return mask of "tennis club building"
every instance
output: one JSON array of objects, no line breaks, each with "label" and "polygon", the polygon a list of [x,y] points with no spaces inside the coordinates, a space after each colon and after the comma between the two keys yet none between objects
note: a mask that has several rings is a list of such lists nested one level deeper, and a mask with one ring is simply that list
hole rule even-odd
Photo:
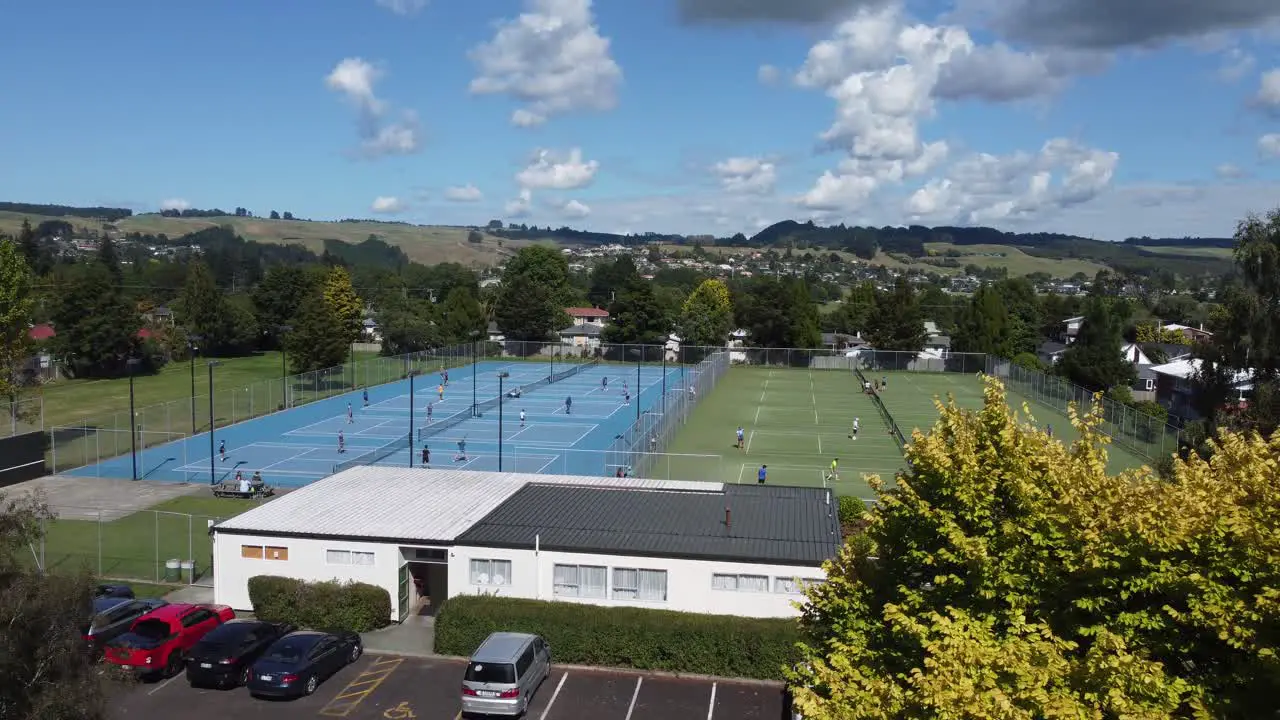
[{"label": "tennis club building", "polygon": [[755,617],[793,617],[804,586],[825,579],[820,565],[838,552],[841,542],[837,503],[828,489],[619,478],[558,476],[366,466],[353,468],[290,493],[212,527],[216,603],[251,611],[247,580],[261,574],[309,580],[359,581],[386,588],[392,599],[394,621],[433,613],[447,597],[480,593],[611,606],[629,606]]}]

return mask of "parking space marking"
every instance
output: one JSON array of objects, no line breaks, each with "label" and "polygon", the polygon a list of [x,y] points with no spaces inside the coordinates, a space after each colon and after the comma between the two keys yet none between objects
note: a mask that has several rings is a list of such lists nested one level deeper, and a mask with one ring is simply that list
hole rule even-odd
[{"label": "parking space marking", "polygon": [[637,678],[637,682],[624,720],[631,720],[643,681],[643,676]]},{"label": "parking space marking", "polygon": [[384,711],[382,716],[388,720],[414,720],[416,717],[411,707],[407,701],[402,701],[397,705]]},{"label": "parking space marking", "polygon": [[163,682],[159,684],[148,692],[147,695],[150,696],[163,689],[177,679],[178,675],[174,675]]},{"label": "parking space marking", "polygon": [[318,714],[331,717],[345,718],[352,712],[389,677],[403,663],[404,657],[381,658],[373,662],[370,667],[359,674],[320,710]]},{"label": "parking space marking", "polygon": [[717,687],[718,683],[712,682],[710,701],[707,716],[707,720],[712,720],[715,708]]},{"label": "parking space marking", "polygon": [[543,711],[540,717],[540,720],[545,720],[550,712],[566,681],[570,673],[566,672],[562,676],[547,706]]}]

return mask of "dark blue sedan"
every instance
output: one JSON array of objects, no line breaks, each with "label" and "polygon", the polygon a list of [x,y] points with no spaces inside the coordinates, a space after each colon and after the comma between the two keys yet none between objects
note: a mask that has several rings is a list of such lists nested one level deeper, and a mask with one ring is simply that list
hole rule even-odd
[{"label": "dark blue sedan", "polygon": [[253,665],[247,687],[252,695],[260,697],[293,698],[312,694],[324,680],[359,658],[363,650],[361,639],[357,633],[342,631],[332,633],[317,631],[301,631],[288,634],[271,645]]}]

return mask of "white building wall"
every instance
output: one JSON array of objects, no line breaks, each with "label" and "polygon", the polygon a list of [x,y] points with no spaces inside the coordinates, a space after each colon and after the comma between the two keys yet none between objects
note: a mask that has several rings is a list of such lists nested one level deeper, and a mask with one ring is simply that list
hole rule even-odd
[{"label": "white building wall", "polygon": [[[536,555],[532,549],[502,549],[456,546],[450,551],[449,570],[449,596],[484,593],[531,599],[569,601],[604,606],[625,606],[753,617],[793,617],[799,614],[791,603],[805,599],[800,593],[777,592],[778,579],[825,579],[825,574],[820,567],[802,567],[670,558],[655,558],[542,551]],[[606,575],[610,586],[604,599],[557,596],[554,592],[553,573],[555,564],[603,566],[609,569]],[[667,571],[667,598],[666,602],[613,599],[612,568],[629,568]],[[470,564],[472,559],[511,560],[511,577],[502,585],[479,585],[472,582]],[[756,592],[712,589],[713,574],[764,576],[769,578],[767,592]]]},{"label": "white building wall", "polygon": [[[320,539],[299,539],[214,533],[213,542],[215,602],[243,611],[252,610],[247,584],[250,578],[259,575],[287,577],[310,582],[336,580],[341,582],[352,581],[366,583],[384,588],[391,597],[393,616],[397,613],[399,568],[402,560],[399,546],[378,543]],[[342,550],[374,554],[372,565],[330,564],[327,559],[327,550]],[[269,550],[263,559],[246,558],[242,549],[246,547],[283,548],[287,550],[287,559],[273,559]]]}]

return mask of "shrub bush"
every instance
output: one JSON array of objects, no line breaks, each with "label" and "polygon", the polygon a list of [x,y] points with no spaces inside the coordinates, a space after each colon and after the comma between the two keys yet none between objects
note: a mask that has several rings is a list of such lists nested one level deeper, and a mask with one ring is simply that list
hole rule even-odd
[{"label": "shrub bush", "polygon": [[391,600],[386,589],[358,582],[341,583],[334,581],[312,583],[290,578],[270,576],[254,576],[248,582],[249,593],[255,616],[263,620],[288,623],[304,628],[366,632],[387,626],[390,622]]},{"label": "shrub bush", "polygon": [[796,643],[801,639],[797,621],[789,619],[758,619],[625,607],[603,607],[567,602],[552,602],[481,595],[464,595],[449,599],[439,611],[435,627],[435,649],[443,655],[469,656],[492,631],[530,632],[542,636],[550,643],[555,662],[722,676],[782,680],[784,669],[797,661]]}]

